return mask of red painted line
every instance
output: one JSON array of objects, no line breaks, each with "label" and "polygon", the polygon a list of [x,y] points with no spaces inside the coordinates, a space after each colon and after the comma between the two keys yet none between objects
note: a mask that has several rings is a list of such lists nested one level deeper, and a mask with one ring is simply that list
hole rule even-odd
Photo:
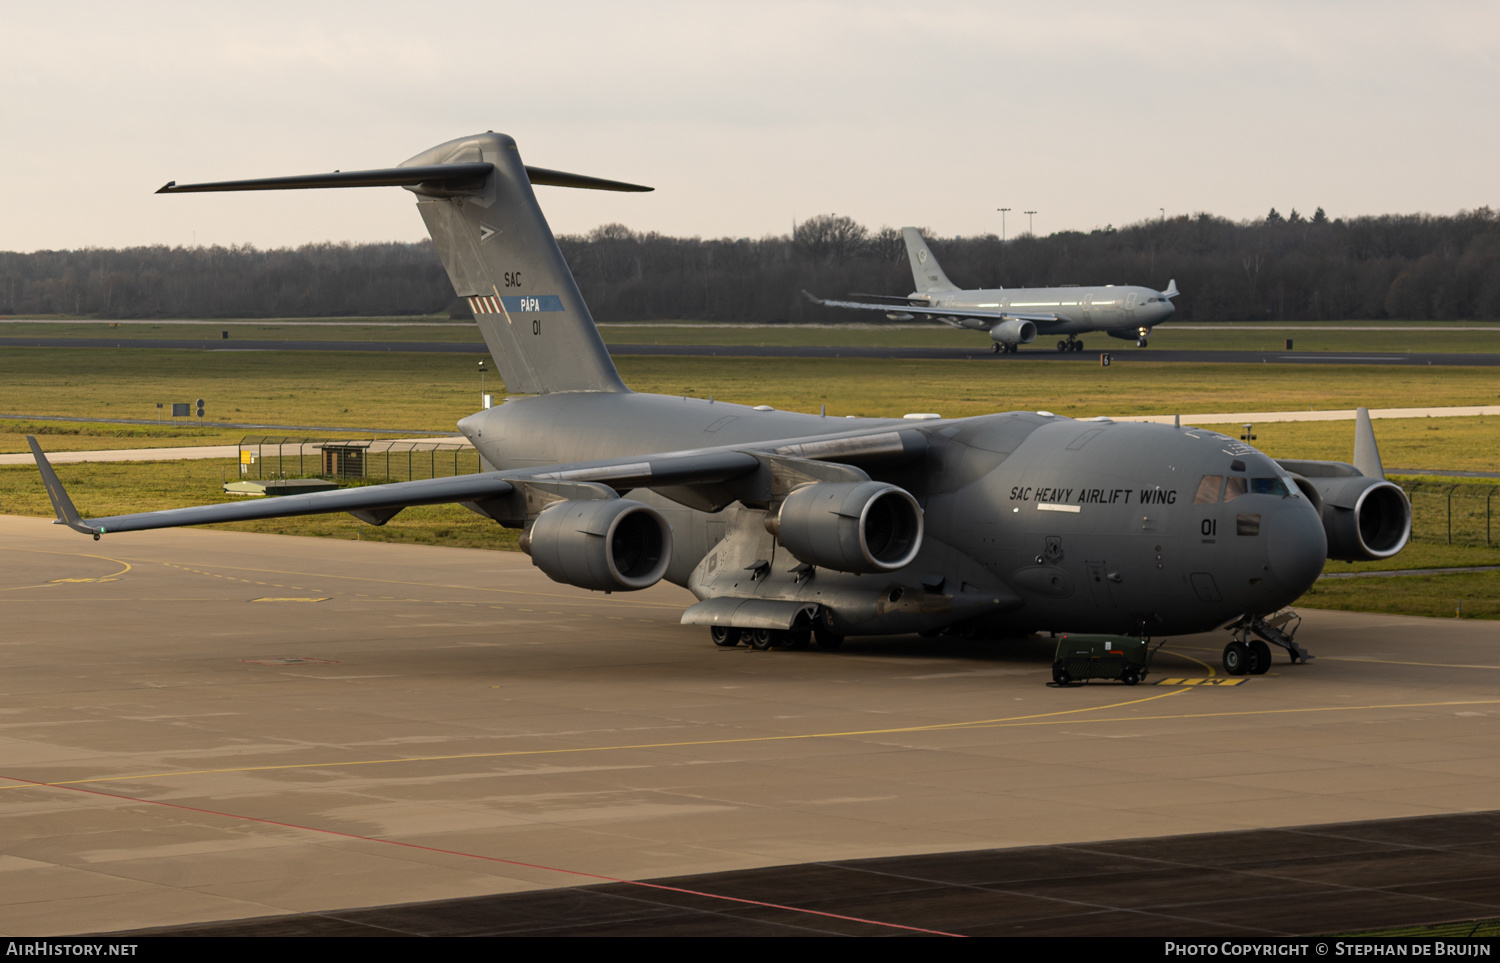
[{"label": "red painted line", "polygon": [[516,860],[445,849],[392,839],[386,839],[244,815],[125,795],[75,786],[61,786],[3,774],[3,779],[40,788],[61,789],[123,801],[139,803],[355,840],[486,861],[526,868],[707,898],[895,929],[938,936],[963,937],[961,934],[804,908],[634,880]]}]

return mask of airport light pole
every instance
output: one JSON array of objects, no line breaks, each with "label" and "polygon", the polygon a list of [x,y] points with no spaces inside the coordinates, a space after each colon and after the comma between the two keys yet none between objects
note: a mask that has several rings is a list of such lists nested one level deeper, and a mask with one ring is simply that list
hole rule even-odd
[{"label": "airport light pole", "polygon": [[1012,208],[1004,207],[996,209],[1002,213],[1002,245],[1005,241],[1006,237],[1006,229],[1005,225],[1006,221],[1006,213]]},{"label": "airport light pole", "polygon": [[1032,210],[1030,211],[1024,211],[1028,216],[1028,234],[1032,234],[1034,237],[1034,230],[1032,217],[1038,211]]}]

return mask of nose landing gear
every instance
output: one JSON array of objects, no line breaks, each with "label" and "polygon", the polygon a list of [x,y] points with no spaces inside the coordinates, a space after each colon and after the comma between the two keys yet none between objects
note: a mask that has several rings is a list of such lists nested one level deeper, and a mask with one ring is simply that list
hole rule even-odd
[{"label": "nose landing gear", "polygon": [[1302,619],[1291,608],[1285,608],[1266,617],[1246,615],[1229,627],[1234,638],[1224,649],[1222,659],[1223,669],[1231,676],[1264,674],[1271,666],[1270,642],[1286,650],[1292,663],[1306,663],[1314,657],[1293,640]]}]

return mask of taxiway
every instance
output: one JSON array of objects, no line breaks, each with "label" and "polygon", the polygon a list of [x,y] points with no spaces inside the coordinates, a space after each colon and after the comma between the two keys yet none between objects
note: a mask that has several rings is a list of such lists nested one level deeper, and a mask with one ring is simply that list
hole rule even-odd
[{"label": "taxiway", "polygon": [[1232,686],[1213,685],[1222,638],[1173,639],[1146,685],[1049,688],[1048,641],[852,640],[840,652],[716,650],[702,630],[677,624],[688,595],[672,586],[606,597],[551,583],[518,554],[197,530],[150,532],[89,540],[41,520],[0,516],[0,692],[0,933],[27,936],[125,930],[539,891],[601,882],[763,871],[764,867],[1236,831],[1286,846],[1280,827],[1483,812],[1500,801],[1500,628],[1494,623],[1309,611],[1300,639],[1319,658]]}]

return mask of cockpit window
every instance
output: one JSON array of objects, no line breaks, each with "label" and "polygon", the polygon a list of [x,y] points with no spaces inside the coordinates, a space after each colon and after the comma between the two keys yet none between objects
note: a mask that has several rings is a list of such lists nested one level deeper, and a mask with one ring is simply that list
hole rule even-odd
[{"label": "cockpit window", "polygon": [[1260,477],[1250,479],[1250,492],[1257,494],[1265,494],[1276,495],[1284,497],[1290,494],[1286,485],[1280,477]]},{"label": "cockpit window", "polygon": [[1201,480],[1194,498],[1194,504],[1212,504],[1218,502],[1223,480],[1223,475],[1204,475]]},{"label": "cockpit window", "polygon": [[1247,478],[1236,476],[1230,476],[1227,480],[1223,497],[1223,502],[1230,502],[1246,494],[1248,482]]}]

